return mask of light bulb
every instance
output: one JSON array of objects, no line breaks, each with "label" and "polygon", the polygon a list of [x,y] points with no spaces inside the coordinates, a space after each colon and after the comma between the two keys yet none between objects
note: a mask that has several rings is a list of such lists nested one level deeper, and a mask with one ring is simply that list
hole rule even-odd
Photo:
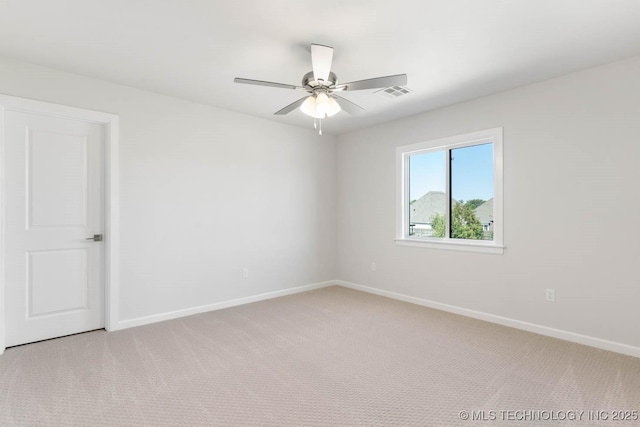
[{"label": "light bulb", "polygon": [[329,97],[329,102],[330,108],[328,113],[327,114],[328,118],[336,114],[341,111],[341,108],[339,104],[333,97]]},{"label": "light bulb", "polygon": [[323,91],[317,95],[316,100],[316,112],[320,117],[324,118],[329,112],[331,108],[329,97]]},{"label": "light bulb", "polygon": [[316,99],[314,95],[310,96],[302,103],[300,107],[299,107],[302,112],[307,115],[315,118],[317,117],[316,112]]}]

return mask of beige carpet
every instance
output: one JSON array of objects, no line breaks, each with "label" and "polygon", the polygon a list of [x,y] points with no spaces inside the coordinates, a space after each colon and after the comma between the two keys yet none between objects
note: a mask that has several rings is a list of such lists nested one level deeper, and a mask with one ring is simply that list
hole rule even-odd
[{"label": "beige carpet", "polygon": [[[200,425],[311,426],[351,425],[384,426],[515,425],[639,425],[639,421],[611,421],[613,410],[640,411],[640,359],[624,356],[338,287],[324,289],[112,333],[97,331],[8,349],[0,359],[0,426]],[[486,421],[461,420],[461,410]],[[595,415],[608,416],[609,420],[594,421]]]}]

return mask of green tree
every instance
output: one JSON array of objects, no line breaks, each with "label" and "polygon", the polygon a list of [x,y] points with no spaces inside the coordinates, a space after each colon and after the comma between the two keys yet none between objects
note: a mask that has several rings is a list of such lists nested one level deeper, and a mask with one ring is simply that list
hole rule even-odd
[{"label": "green tree", "polygon": [[454,205],[452,212],[451,235],[452,238],[467,239],[482,239],[483,235],[482,225],[476,216],[472,205],[468,202],[464,204],[458,203]]},{"label": "green tree", "polygon": [[441,238],[445,237],[445,232],[446,224],[444,215],[435,214],[432,218],[432,237],[439,237]]},{"label": "green tree", "polygon": [[476,209],[478,206],[482,205],[485,201],[486,200],[478,199],[472,199],[467,201],[463,204],[471,206],[472,209]]},{"label": "green tree", "polygon": [[[468,202],[464,204],[460,203],[455,203],[452,210],[451,217],[451,237],[461,239],[477,239],[479,240],[483,238],[483,232],[481,224],[475,215],[474,208]],[[446,220],[443,215],[436,214],[432,218],[432,237],[445,237]]]}]

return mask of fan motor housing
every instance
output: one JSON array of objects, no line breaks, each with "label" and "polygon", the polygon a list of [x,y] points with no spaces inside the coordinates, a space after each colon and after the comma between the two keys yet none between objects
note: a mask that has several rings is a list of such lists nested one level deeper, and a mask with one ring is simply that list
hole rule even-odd
[{"label": "fan motor housing", "polygon": [[323,84],[319,84],[319,82],[315,80],[313,71],[310,71],[303,76],[302,82],[302,86],[312,89],[320,87],[329,87],[334,86],[337,82],[337,77],[335,73],[331,72],[330,71],[328,80],[323,82]]}]

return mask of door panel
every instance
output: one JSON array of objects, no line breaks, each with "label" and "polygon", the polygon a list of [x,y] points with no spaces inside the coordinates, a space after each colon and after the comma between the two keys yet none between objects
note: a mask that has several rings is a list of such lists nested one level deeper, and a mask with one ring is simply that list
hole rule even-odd
[{"label": "door panel", "polygon": [[83,121],[8,110],[5,115],[6,215],[5,261],[6,279],[6,345],[10,346],[101,328],[104,323],[103,243],[85,239],[103,232],[103,125]]},{"label": "door panel", "polygon": [[[88,281],[88,258],[87,249],[68,249],[64,250],[56,250],[28,252],[27,279],[27,301],[29,305],[28,318],[49,314],[58,314],[76,310],[87,309]],[[49,285],[56,282],[55,287]]]},{"label": "door panel", "polygon": [[46,227],[87,226],[87,221],[87,138],[82,136],[59,134],[47,132],[28,132],[27,137],[27,179],[29,228]]}]

